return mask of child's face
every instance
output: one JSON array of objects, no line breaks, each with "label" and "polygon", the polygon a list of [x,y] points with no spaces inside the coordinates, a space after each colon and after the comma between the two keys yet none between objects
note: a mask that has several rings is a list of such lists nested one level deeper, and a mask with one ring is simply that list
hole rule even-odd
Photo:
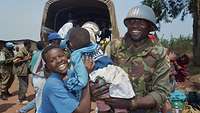
[{"label": "child's face", "polygon": [[46,53],[46,65],[49,70],[49,71],[54,72],[56,72],[60,74],[65,74],[67,73],[68,65],[68,59],[66,55],[65,55],[63,50],[59,48],[55,48],[50,50]]}]

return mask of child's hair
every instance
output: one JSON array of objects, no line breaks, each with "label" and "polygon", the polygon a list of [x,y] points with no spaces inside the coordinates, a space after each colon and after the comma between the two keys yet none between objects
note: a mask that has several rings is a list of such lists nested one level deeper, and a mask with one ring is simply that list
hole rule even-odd
[{"label": "child's hair", "polygon": [[86,29],[78,27],[74,27],[76,28],[72,28],[70,31],[69,38],[69,42],[72,43],[73,47],[73,49],[75,49],[76,50],[86,46],[90,43],[90,37],[89,33]]},{"label": "child's hair", "polygon": [[177,60],[176,60],[179,65],[185,65],[189,64],[189,59],[188,55],[184,54],[183,55],[177,58]]},{"label": "child's hair", "polygon": [[38,50],[42,50],[44,48],[44,44],[43,41],[38,41],[36,45]]},{"label": "child's hair", "polygon": [[61,49],[62,50],[61,48],[55,46],[49,45],[51,46],[47,46],[43,51],[42,54],[42,58],[45,62],[46,64],[47,58],[46,53],[51,50],[57,48]]}]

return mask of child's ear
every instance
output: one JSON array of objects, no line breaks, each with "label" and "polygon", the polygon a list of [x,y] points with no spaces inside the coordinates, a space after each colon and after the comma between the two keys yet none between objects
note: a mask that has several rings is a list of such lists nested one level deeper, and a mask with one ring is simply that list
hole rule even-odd
[{"label": "child's ear", "polygon": [[68,46],[71,50],[73,46],[74,45],[70,42],[69,42]]}]

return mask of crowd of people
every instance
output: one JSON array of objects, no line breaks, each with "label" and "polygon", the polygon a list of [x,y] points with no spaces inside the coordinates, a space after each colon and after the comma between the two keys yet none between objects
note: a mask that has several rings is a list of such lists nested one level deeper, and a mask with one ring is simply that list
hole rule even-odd
[{"label": "crowd of people", "polygon": [[[20,113],[26,113],[31,109],[35,108],[36,113],[89,113],[91,110],[91,102],[96,102],[97,104],[96,113],[157,113],[161,112],[165,113],[164,108],[168,101],[168,97],[173,88],[173,83],[171,78],[175,77],[176,82],[183,82],[187,74],[183,70],[189,62],[189,58],[185,55],[177,59],[172,54],[168,54],[168,50],[162,46],[156,36],[150,34],[158,29],[156,25],[156,18],[154,12],[149,6],[142,5],[131,8],[124,20],[124,24],[127,29],[125,36],[121,39],[110,42],[112,45],[111,57],[107,56],[105,52],[105,45],[101,45],[101,36],[105,37],[110,41],[111,35],[110,33],[100,35],[101,32],[97,24],[93,22],[87,22],[81,27],[77,27],[70,24],[69,28],[63,28],[58,32],[49,33],[48,38],[48,44],[47,48],[42,41],[37,42],[37,51],[31,52],[30,41],[24,41],[24,48],[18,48],[16,54],[13,53],[14,44],[10,42],[4,43],[4,41],[0,41],[0,51],[1,97],[4,101],[11,95],[8,90],[14,80],[13,67],[15,67],[16,72],[19,82],[18,98],[20,103],[26,103],[26,105],[17,111]],[[28,74],[32,74],[32,81],[35,92],[35,97],[32,101],[27,103],[27,99],[26,94],[28,86]],[[176,72],[172,74],[172,64]],[[68,25],[67,23],[64,27]]]},{"label": "crowd of people", "polygon": [[31,53],[30,48],[31,42],[29,41],[25,41],[24,43],[24,47],[19,50],[17,46],[17,48],[14,54],[15,45],[11,42],[7,42],[1,41],[0,42],[1,61],[0,59],[1,65],[0,64],[1,74],[1,97],[3,100],[7,100],[8,97],[13,95],[8,91],[12,84],[14,80],[15,74],[17,75],[19,82],[19,87],[18,96],[19,102],[24,103],[28,102],[27,101],[26,92],[27,92],[28,84],[28,76],[29,72],[28,68],[29,62],[31,58]]}]

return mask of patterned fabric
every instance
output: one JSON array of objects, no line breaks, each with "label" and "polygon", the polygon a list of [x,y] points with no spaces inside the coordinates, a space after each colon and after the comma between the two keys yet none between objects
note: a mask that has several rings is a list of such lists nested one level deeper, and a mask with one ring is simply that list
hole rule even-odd
[{"label": "patterned fabric", "polygon": [[[31,62],[27,61],[25,62],[21,62],[16,64],[17,70],[16,69],[17,73],[17,76],[28,76],[28,71],[29,63]],[[28,51],[27,52],[26,48],[22,48],[16,55],[16,58],[21,58],[22,59],[27,56],[30,55]]]},{"label": "patterned fabric", "polygon": [[120,40],[116,41],[117,45],[116,48],[113,48],[112,53],[112,58],[115,64],[121,67],[127,72],[128,72],[130,79],[131,79],[134,90],[136,92],[136,96],[144,96],[149,95],[153,97],[156,100],[157,104],[157,108],[145,111],[148,113],[154,112],[152,113],[159,112],[159,108],[161,108],[166,100],[168,95],[169,95],[171,88],[169,81],[169,77],[170,65],[169,61],[166,58],[166,49],[159,44],[152,41],[148,39],[142,41],[140,45],[136,47],[130,39],[131,38],[124,37],[121,42]]},{"label": "patterned fabric", "polygon": [[31,73],[37,76],[44,77],[44,64],[45,64],[43,60],[41,55],[42,53],[42,51],[39,51],[39,50],[35,52],[34,53],[31,60],[30,65],[30,69]]},{"label": "patterned fabric", "polygon": [[[0,64],[0,70],[3,70],[0,72],[5,71],[6,71],[8,67],[9,68],[13,68],[13,63],[14,53],[13,52],[8,50],[9,49],[4,48],[1,50],[0,51],[1,57],[0,55],[1,59],[0,57],[0,62],[1,66]],[[9,72],[11,71],[9,70],[8,70]]]},{"label": "patterned fabric", "polygon": [[1,92],[5,92],[8,91],[8,90],[12,84],[14,80],[13,69],[13,63],[14,53],[11,51],[5,48],[4,47],[1,51],[0,49],[1,54],[0,67],[0,79],[1,83],[0,84],[0,88]]}]

